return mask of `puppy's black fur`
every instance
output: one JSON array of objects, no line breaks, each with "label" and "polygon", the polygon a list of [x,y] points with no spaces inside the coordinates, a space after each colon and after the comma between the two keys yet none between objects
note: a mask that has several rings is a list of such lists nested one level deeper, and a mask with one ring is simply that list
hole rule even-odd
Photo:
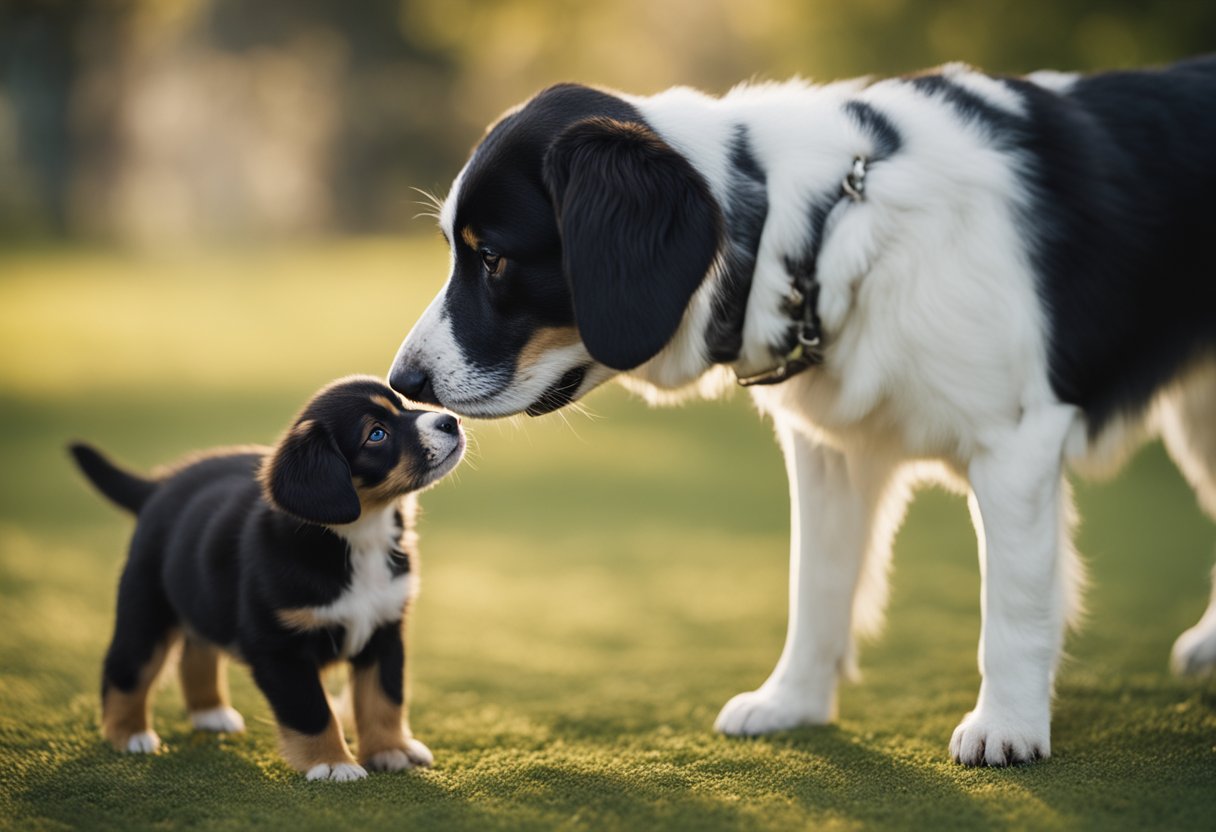
[{"label": "puppy's black fur", "polygon": [[[334,382],[311,400],[275,448],[222,449],[201,455],[151,479],[121,470],[88,445],[74,444],[70,450],[87,477],[110,499],[139,516],[119,588],[115,632],[103,666],[103,732],[118,748],[129,747],[132,735],[150,731],[147,720],[147,690],[177,632],[186,633],[186,650],[223,648],[248,662],[282,729],[289,761],[306,771],[316,765],[353,762],[342,745],[306,742],[337,729],[317,671],[336,660],[348,659],[355,668],[377,667],[380,690],[371,692],[399,710],[403,705],[404,653],[402,627],[413,560],[410,508],[401,498],[438,480],[459,461],[464,442],[454,416],[406,408],[386,385],[368,376]],[[350,653],[346,628],[339,622],[311,614],[351,592],[355,564],[351,540],[357,534],[366,550],[367,524],[372,524],[371,548],[387,560],[386,582],[401,581],[401,604],[375,622],[375,630]],[[215,706],[227,699],[224,690],[191,690],[182,663],[188,705]],[[360,748],[362,758],[383,749]]]}]

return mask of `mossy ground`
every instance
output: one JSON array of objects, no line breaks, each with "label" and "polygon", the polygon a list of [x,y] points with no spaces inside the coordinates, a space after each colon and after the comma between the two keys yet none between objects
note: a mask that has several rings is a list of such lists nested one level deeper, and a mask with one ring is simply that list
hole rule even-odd
[{"label": "mossy ground", "polygon": [[1216,685],[1170,678],[1165,664],[1171,641],[1202,612],[1216,533],[1159,447],[1143,452],[1113,484],[1078,486],[1082,547],[1090,564],[1089,616],[1060,675],[1050,762],[1008,770],[970,770],[949,763],[945,744],[977,690],[978,583],[974,540],[961,499],[931,490],[919,497],[897,542],[888,632],[862,652],[863,683],[844,686],[839,724],[739,742],[712,734],[712,718],[730,695],[760,683],[780,651],[786,608],[787,497],[779,454],[744,396],[657,413],[615,390],[594,395],[588,403],[598,416],[472,425],[477,448],[457,476],[423,498],[423,592],[412,623],[410,662],[413,728],[437,755],[434,770],[374,776],[355,784],[307,783],[278,758],[269,710],[242,668],[233,672],[234,703],[249,719],[248,735],[220,738],[190,734],[175,681],[162,689],[155,711],[166,749],[152,757],[120,756],[101,743],[96,726],[98,671],[112,618],[113,592],[131,522],[86,489],[62,451],[68,438],[85,437],[135,465],[151,465],[196,447],[273,439],[310,391],[337,374],[384,371],[398,342],[442,279],[445,258],[438,243],[371,242],[167,259],[34,252],[0,257],[0,820],[11,828],[453,829],[1128,828],[1211,829],[1216,813]]}]

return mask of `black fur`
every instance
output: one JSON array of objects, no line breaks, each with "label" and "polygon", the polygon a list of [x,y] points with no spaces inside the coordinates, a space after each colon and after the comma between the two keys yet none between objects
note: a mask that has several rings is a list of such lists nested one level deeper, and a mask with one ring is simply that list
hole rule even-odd
[{"label": "black fur", "polygon": [[356,521],[362,510],[353,482],[349,464],[324,423],[312,419],[299,423],[282,441],[275,455],[275,464],[269,469],[266,484],[269,494],[279,508],[302,519],[321,524],[344,524]]},{"label": "black fur", "polygon": [[1059,398],[1084,408],[1091,433],[1097,433],[1115,414],[1141,412],[1155,392],[1200,354],[1216,347],[1216,59],[1209,56],[1157,70],[1102,73],[1081,79],[1062,96],[1025,81],[1005,80],[1026,102],[1028,118],[1011,133],[1030,170],[1033,207],[1021,220],[1032,245],[1041,294],[1050,326],[1049,354],[1052,385]]},{"label": "black fur", "polygon": [[[583,119],[599,116],[637,123],[641,118],[632,106],[612,95],[581,86],[565,84],[542,91],[518,111],[503,118],[476,149],[463,182],[455,216],[456,239],[450,241],[456,262],[445,301],[446,314],[469,325],[459,328],[458,345],[464,358],[489,375],[500,375],[503,384],[508,384],[515,357],[538,328],[574,326],[575,318],[569,283],[563,272],[561,240],[548,187],[542,173],[545,153],[566,128]],[[505,271],[500,280],[487,277],[480,252],[472,249],[460,235],[467,228],[475,232],[482,246],[506,258]]]},{"label": "black fur", "polygon": [[892,156],[899,152],[903,145],[903,137],[888,117],[866,102],[854,100],[846,103],[844,108],[854,119],[861,128],[871,135],[874,141],[874,150],[870,162],[880,161]]},{"label": "black fur", "polygon": [[706,330],[706,349],[710,360],[716,363],[728,363],[737,359],[742,345],[742,331],[761,234],[768,215],[767,176],[754,155],[746,125],[740,124],[735,127],[730,156],[732,166],[728,199],[724,209],[727,244],[724,253],[724,270],[714,298],[714,314]]},{"label": "black fur", "polygon": [[[329,710],[317,669],[340,658],[345,635],[341,626],[299,632],[277,617],[278,611],[325,605],[338,597],[351,581],[351,567],[347,542],[324,523],[343,523],[358,517],[361,503],[355,488],[375,490],[403,459],[426,460],[415,422],[425,411],[386,408],[372,397],[396,401],[396,395],[376,379],[356,378],[337,383],[316,394],[275,449],[218,451],[178,466],[156,481],[121,472],[90,447],[75,444],[71,450],[87,477],[109,498],[139,514],[120,582],[114,635],[103,666],[103,686],[130,692],[155,649],[179,628],[244,658],[282,725],[307,734],[319,734],[329,722]],[[360,662],[381,661],[386,695],[400,703],[402,680],[387,678],[402,671],[401,620],[385,624],[355,658]],[[413,555],[406,546],[406,520],[398,508],[391,538],[384,542],[394,576],[409,572]],[[388,436],[377,444],[367,440],[377,426]],[[323,502],[335,494],[341,506],[331,511]]]},{"label": "black fur", "polygon": [[70,452],[79,467],[104,495],[120,507],[136,514],[154,491],[156,486],[155,482],[128,471],[116,465],[103,454],[85,443],[72,443],[69,447]]},{"label": "black fur", "polygon": [[553,197],[562,243],[564,271],[569,282],[577,325],[584,345],[597,361],[618,370],[629,370],[652,358],[674,335],[692,295],[702,281],[717,251],[721,220],[707,184],[686,159],[643,124],[592,117],[565,130],[548,152],[543,171]]}]

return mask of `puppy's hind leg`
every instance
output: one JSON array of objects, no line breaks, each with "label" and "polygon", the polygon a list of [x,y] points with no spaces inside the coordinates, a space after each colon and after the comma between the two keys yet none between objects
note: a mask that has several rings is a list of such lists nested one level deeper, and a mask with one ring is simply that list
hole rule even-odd
[{"label": "puppy's hind leg", "polygon": [[120,582],[115,631],[103,665],[102,684],[102,733],[118,750],[139,753],[152,753],[159,749],[160,741],[151,724],[151,692],[177,634],[175,617],[160,589],[155,570],[142,568],[139,563],[129,563]]},{"label": "puppy's hind leg", "polygon": [[[836,692],[839,675],[850,672],[854,663],[854,631],[877,630],[885,595],[887,561],[898,512],[889,512],[893,522],[877,522],[880,503],[888,490],[894,466],[871,449],[852,458],[818,443],[789,426],[777,424],[785,455],[791,493],[791,549],[789,622],[784,648],[773,672],[757,690],[737,695],[724,706],[715,723],[716,730],[729,735],[756,735],[806,724],[824,724],[836,717]],[[902,509],[907,494],[890,495]]]},{"label": "puppy's hind leg", "polygon": [[242,715],[228,704],[227,660],[223,653],[214,646],[196,637],[187,636],[184,641],[180,665],[180,676],[184,698],[195,730],[223,733],[238,733],[246,730]]},{"label": "puppy's hind leg", "polygon": [[[1216,521],[1216,361],[1210,361],[1193,370],[1178,389],[1163,401],[1160,411],[1160,423],[1165,444],[1172,457],[1196,492],[1201,506],[1210,518]],[[1206,611],[1198,623],[1183,633],[1174,644],[1171,655],[1171,666],[1176,674],[1201,674],[1216,669],[1216,571],[1213,575],[1213,591]]]}]

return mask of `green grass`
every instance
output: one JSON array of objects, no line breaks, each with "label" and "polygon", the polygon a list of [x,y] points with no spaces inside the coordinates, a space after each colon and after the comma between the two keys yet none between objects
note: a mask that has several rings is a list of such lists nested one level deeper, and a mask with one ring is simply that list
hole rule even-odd
[{"label": "green grass", "polygon": [[278,758],[269,710],[243,670],[233,672],[234,700],[251,725],[247,736],[192,736],[175,682],[162,690],[155,712],[167,749],[153,757],[120,756],[101,743],[96,726],[98,671],[112,617],[113,592],[131,522],[101,502],[71,470],[62,449],[69,437],[87,437],[129,462],[150,466],[193,448],[232,442],[271,441],[309,392],[335,374],[384,370],[400,338],[442,280],[445,256],[437,243],[370,242],[164,259],[83,253],[0,256],[0,754],[0,828],[79,828],[716,829],[863,828],[1210,829],[1216,813],[1216,685],[1172,679],[1165,670],[1169,644],[1203,611],[1214,533],[1159,447],[1144,452],[1114,484],[1080,487],[1081,545],[1090,562],[1089,624],[1073,639],[1059,685],[1050,762],[1012,770],[969,770],[949,763],[945,744],[977,690],[978,583],[974,541],[962,500],[934,491],[919,497],[898,540],[887,634],[863,651],[864,682],[843,688],[840,723],[744,742],[715,736],[709,726],[725,699],[762,681],[781,648],[786,604],[786,500],[783,470],[769,432],[743,397],[656,413],[612,389],[588,402],[599,417],[474,424],[476,451],[457,476],[423,498],[424,590],[412,625],[412,725],[436,753],[436,768],[346,784],[307,784]]}]

